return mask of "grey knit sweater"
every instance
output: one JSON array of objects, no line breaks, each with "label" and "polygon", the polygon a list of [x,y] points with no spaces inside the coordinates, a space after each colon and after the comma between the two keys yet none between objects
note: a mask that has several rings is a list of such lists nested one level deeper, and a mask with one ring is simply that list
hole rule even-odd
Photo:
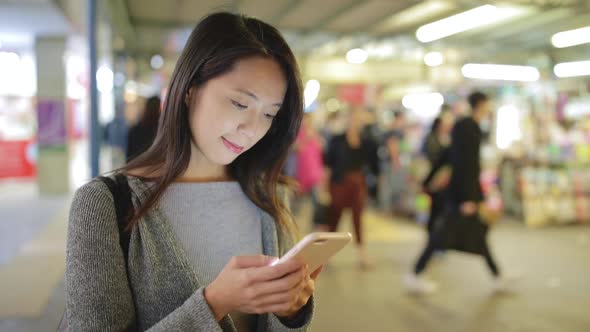
[{"label": "grey knit sweater", "polygon": [[[229,316],[224,317],[220,323],[216,321],[203,295],[205,284],[201,283],[184,250],[178,241],[170,224],[159,207],[153,208],[132,232],[129,247],[127,268],[120,245],[116,217],[112,195],[102,182],[93,181],[80,188],[75,194],[70,213],[67,244],[66,299],[68,324],[71,331],[124,331],[134,327],[141,331],[235,331],[235,327]],[[278,228],[271,216],[261,211],[263,217],[261,223],[263,253],[272,256],[281,256],[293,245],[292,239]],[[309,300],[296,322],[285,322],[272,314],[258,315],[256,331],[307,331],[313,314],[313,299]],[[147,198],[147,185],[137,178],[128,177],[135,207]]]},{"label": "grey knit sweater", "polygon": [[[238,182],[231,181],[221,182],[189,183],[173,183],[165,191],[160,201],[160,207],[171,226],[178,241],[184,249],[201,283],[208,284],[214,280],[233,256],[252,255],[263,254],[261,225],[262,215],[259,208],[246,196]],[[252,332],[256,323],[256,315],[243,314],[239,312],[231,312],[230,317],[239,332]]]}]

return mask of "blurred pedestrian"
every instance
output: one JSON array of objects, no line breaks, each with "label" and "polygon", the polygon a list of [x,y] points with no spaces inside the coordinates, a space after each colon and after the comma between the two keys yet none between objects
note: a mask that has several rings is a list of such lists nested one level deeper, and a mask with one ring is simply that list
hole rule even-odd
[{"label": "blurred pedestrian", "polygon": [[479,215],[479,206],[484,199],[479,178],[481,169],[480,162],[480,147],[482,139],[480,124],[488,118],[491,107],[488,95],[480,92],[473,92],[468,99],[471,109],[471,115],[458,121],[452,130],[451,145],[449,157],[452,170],[448,194],[448,205],[444,221],[440,228],[433,231],[424,250],[418,260],[412,273],[406,276],[404,282],[409,291],[419,293],[428,293],[436,290],[436,285],[422,278],[421,275],[424,271],[434,252],[438,249],[450,249],[479,255],[484,258],[493,277],[494,277],[494,290],[504,290],[507,286],[507,280],[501,277],[501,273],[491,253],[487,240],[488,226]]},{"label": "blurred pedestrian", "polygon": [[126,155],[127,161],[129,161],[149,149],[155,139],[157,131],[160,113],[161,99],[157,96],[153,96],[147,99],[143,112],[137,124],[130,129],[128,134]]},{"label": "blurred pedestrian", "polygon": [[381,159],[381,184],[379,188],[380,205],[383,212],[388,213],[397,213],[403,211],[402,202],[405,190],[407,186],[407,170],[402,160],[404,151],[406,123],[405,114],[399,110],[393,113],[393,119],[388,130],[384,133],[380,155]]},{"label": "blurred pedestrian", "polygon": [[452,128],[454,119],[447,106],[443,106],[440,114],[433,122],[430,131],[424,141],[422,150],[430,164],[430,172],[423,182],[423,190],[429,195],[431,203],[429,217],[427,223],[427,229],[429,234],[432,232],[435,222],[440,219],[445,209],[447,199],[446,194],[451,175],[449,162],[449,158],[444,155],[448,155],[450,146],[450,132]]},{"label": "blurred pedestrian", "polygon": [[334,136],[328,144],[325,163],[327,168],[326,177],[329,181],[329,191],[331,198],[329,217],[329,223],[330,231],[336,231],[344,209],[351,209],[360,268],[372,268],[372,263],[368,255],[362,232],[362,224],[363,212],[367,198],[367,187],[363,168],[370,166],[371,156],[371,147],[361,134],[364,127],[364,111],[358,108],[354,108],[349,112],[347,128],[344,134]]},{"label": "blurred pedestrian", "polygon": [[312,218],[315,230],[320,231],[327,231],[327,212],[324,204],[320,202],[322,194],[321,182],[323,181],[324,173],[323,153],[324,145],[323,139],[314,126],[312,114],[306,113],[303,118],[302,125],[298,134],[294,147],[297,154],[296,179],[298,184],[298,189],[299,199],[306,197],[311,198],[312,208]]}]

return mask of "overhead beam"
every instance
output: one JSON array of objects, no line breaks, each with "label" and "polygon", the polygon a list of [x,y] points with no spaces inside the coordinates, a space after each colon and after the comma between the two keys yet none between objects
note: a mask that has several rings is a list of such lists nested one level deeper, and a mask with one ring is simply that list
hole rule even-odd
[{"label": "overhead beam", "polygon": [[369,32],[373,31],[376,27],[386,21],[390,17],[399,13],[416,5],[420,2],[415,0],[406,2],[398,7],[396,7],[394,11],[390,11],[385,13],[371,22],[365,25],[356,28],[356,30],[361,31]]},{"label": "overhead beam", "polygon": [[129,11],[128,0],[121,1],[117,0],[108,0],[108,7],[111,12],[116,30],[119,31],[121,36],[125,41],[128,48],[133,48],[137,39],[136,36],[136,32]]},{"label": "overhead beam", "polygon": [[366,3],[366,1],[362,0],[353,0],[346,4],[327,16],[321,19],[319,23],[307,29],[308,32],[312,32],[324,29],[326,27],[330,24],[336,19],[342,15]]},{"label": "overhead beam", "polygon": [[180,29],[192,26],[195,22],[183,22],[175,20],[159,20],[138,18],[134,18],[134,25],[139,28],[154,28],[167,30]]},{"label": "overhead beam", "polygon": [[300,5],[303,1],[301,0],[290,0],[279,12],[278,14],[273,17],[270,21],[274,24],[278,24],[282,19],[294,9]]}]

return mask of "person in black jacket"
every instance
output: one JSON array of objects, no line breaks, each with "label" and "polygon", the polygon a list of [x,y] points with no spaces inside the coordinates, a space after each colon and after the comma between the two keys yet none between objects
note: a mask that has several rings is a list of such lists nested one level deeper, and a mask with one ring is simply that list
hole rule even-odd
[{"label": "person in black jacket", "polygon": [[505,288],[505,280],[500,278],[500,272],[490,252],[487,241],[488,226],[482,222],[478,215],[478,206],[484,199],[479,179],[481,167],[480,162],[480,147],[482,139],[482,131],[478,125],[490,115],[490,102],[488,96],[480,92],[475,92],[470,95],[468,100],[472,110],[471,116],[463,118],[456,123],[452,131],[451,145],[449,154],[440,160],[438,167],[445,163],[447,158],[450,163],[452,171],[448,192],[448,207],[445,220],[442,226],[431,234],[427,245],[415,266],[413,273],[407,276],[405,280],[406,286],[409,291],[420,293],[427,293],[435,290],[435,285],[419,277],[426,267],[433,253],[438,249],[452,249],[474,254],[481,255],[485,260],[495,280],[495,290],[501,290]]},{"label": "person in black jacket", "polygon": [[139,122],[129,130],[127,144],[126,158],[127,162],[146,151],[152,144],[155,138],[157,131],[160,112],[161,100],[157,95],[149,98],[146,102],[144,111]]}]

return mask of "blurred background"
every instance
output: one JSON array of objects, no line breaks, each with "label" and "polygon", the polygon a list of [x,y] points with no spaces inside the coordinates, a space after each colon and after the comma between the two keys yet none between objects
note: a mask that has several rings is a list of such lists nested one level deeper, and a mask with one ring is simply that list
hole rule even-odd
[{"label": "blurred background", "polygon": [[[358,268],[351,247],[338,255],[319,280],[314,331],[589,331],[590,326],[590,181],[590,0],[514,0],[510,1],[442,0],[232,0],[0,0],[0,331],[54,331],[65,307],[63,282],[67,217],[72,192],[93,177],[125,164],[128,129],[138,123],[151,96],[166,97],[166,87],[178,57],[192,29],[203,15],[222,9],[257,17],[278,27],[297,55],[305,88],[305,103],[309,126],[328,136],[343,131],[346,114],[353,109],[363,109],[367,135],[377,146],[377,155],[383,155],[383,134],[393,129],[403,132],[398,151],[402,175],[394,185],[384,181],[382,172],[366,172],[371,207],[364,212],[366,241],[375,266],[369,270]],[[421,182],[430,167],[424,152],[424,140],[443,106],[457,119],[470,110],[465,98],[476,89],[491,96],[493,119],[484,125],[481,180],[488,197],[493,197],[504,213],[490,236],[496,256],[505,269],[524,273],[514,294],[496,296],[490,290],[490,280],[481,262],[472,256],[448,253],[435,261],[428,272],[442,284],[440,292],[424,298],[406,295],[401,282],[426,240],[424,225],[428,217],[430,198],[422,192]],[[295,195],[292,200],[301,230],[312,230],[312,206],[306,195]],[[398,201],[379,204],[379,193],[386,189],[400,193]],[[350,216],[345,214],[340,229],[351,229]],[[402,113],[403,124],[393,120]]]}]

